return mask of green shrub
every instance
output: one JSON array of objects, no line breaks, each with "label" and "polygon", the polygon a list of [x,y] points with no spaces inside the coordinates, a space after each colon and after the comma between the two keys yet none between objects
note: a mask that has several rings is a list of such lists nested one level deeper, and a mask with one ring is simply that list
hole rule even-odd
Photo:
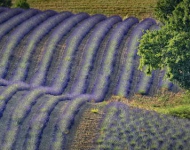
[{"label": "green shrub", "polygon": [[190,107],[188,106],[182,105],[184,106],[180,106],[173,108],[172,107],[169,111],[169,115],[170,114],[177,117],[190,119]]},{"label": "green shrub", "polygon": [[17,0],[14,5],[15,8],[20,8],[29,9],[30,7],[30,6],[27,2],[26,0]]},{"label": "green shrub", "polygon": [[[174,4],[170,4],[165,3],[163,4],[167,4],[166,8],[171,6],[171,11],[167,16],[162,18],[167,20],[164,26],[162,26],[160,30],[152,31],[147,31],[142,37],[139,45],[137,54],[141,57],[140,60],[139,69],[149,75],[150,75],[153,70],[162,69],[166,70],[165,79],[167,78],[171,81],[176,83],[180,87],[186,89],[190,89],[190,59],[189,61],[190,53],[190,14],[189,16],[190,8],[190,0],[182,0],[180,1],[176,1],[176,6],[174,10]],[[144,66],[148,66],[146,70],[142,70]],[[170,1],[168,0],[160,0],[163,1]]]},{"label": "green shrub", "polygon": [[3,7],[11,7],[12,3],[11,4],[11,0],[0,0],[0,6]]},{"label": "green shrub", "polygon": [[172,13],[177,5],[183,0],[159,0],[157,3],[156,9],[155,10],[155,14],[158,19],[164,23],[167,22],[168,18],[172,15]]}]

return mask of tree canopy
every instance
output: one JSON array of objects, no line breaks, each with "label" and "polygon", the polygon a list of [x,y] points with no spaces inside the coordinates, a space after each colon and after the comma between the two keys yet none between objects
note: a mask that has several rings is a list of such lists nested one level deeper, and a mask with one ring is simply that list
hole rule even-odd
[{"label": "tree canopy", "polygon": [[14,7],[19,8],[29,9],[30,7],[30,6],[27,2],[26,0],[17,0],[14,5]]},{"label": "tree canopy", "polygon": [[159,0],[157,3],[156,9],[155,10],[155,14],[159,20],[163,22],[163,23],[167,22],[168,18],[172,15],[172,13],[177,5],[184,0]]},{"label": "tree canopy", "polygon": [[[153,70],[160,69],[166,69],[166,74],[165,78],[169,79],[170,81],[174,81],[181,87],[186,89],[190,89],[190,44],[190,0],[177,1],[174,8],[174,4],[168,5],[171,3],[166,3],[174,0],[160,0],[157,6],[156,13],[159,14],[163,9],[163,13],[166,8],[172,8],[168,10],[167,14],[160,15],[160,21],[164,20],[164,26],[162,26],[160,30],[148,31],[143,35],[138,48],[138,55],[141,56],[140,60],[139,69],[143,71],[143,66],[147,66],[145,73],[149,75]],[[160,5],[162,8],[158,9]]]},{"label": "tree canopy", "polygon": [[0,0],[0,6],[3,7],[11,7],[12,5],[12,4],[11,0]]}]

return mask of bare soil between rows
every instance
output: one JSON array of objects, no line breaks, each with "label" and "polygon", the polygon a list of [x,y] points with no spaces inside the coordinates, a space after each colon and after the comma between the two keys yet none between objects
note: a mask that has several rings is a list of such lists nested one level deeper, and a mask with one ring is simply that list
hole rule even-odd
[{"label": "bare soil between rows", "polygon": [[[68,150],[94,150],[96,146],[96,138],[97,140],[99,133],[100,135],[100,125],[103,113],[103,108],[105,107],[100,104],[96,103],[87,103],[87,104],[81,107],[78,113],[75,118],[74,124],[70,131],[70,132],[68,135],[67,144],[65,149]],[[95,113],[90,110],[98,108],[98,111],[99,112]]]}]

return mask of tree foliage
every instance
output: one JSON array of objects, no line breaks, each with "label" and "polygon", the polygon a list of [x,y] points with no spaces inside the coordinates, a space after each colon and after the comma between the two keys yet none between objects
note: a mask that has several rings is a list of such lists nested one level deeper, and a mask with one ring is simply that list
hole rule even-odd
[{"label": "tree foliage", "polygon": [[[167,78],[171,81],[175,81],[179,86],[186,89],[190,89],[190,31],[190,0],[184,0],[179,3],[174,9],[171,14],[167,19],[164,26],[160,30],[150,31],[146,31],[141,40],[139,46],[138,55],[141,56],[139,67],[141,71],[146,64],[147,67],[145,73],[149,75],[153,70],[160,69],[166,69],[166,73],[165,78]],[[162,15],[162,19],[166,19],[166,17]],[[166,8],[169,7],[168,4],[164,7]],[[164,0],[167,1],[169,0]]]},{"label": "tree foliage", "polygon": [[17,0],[14,5],[15,8],[20,8],[29,9],[30,7],[30,6],[27,2],[26,0]]},{"label": "tree foliage", "polygon": [[0,0],[0,6],[3,7],[11,7],[12,5],[12,4],[11,0]]},{"label": "tree foliage", "polygon": [[168,26],[173,30],[180,32],[182,31],[189,32],[190,26],[190,0],[183,0],[182,2],[178,4],[172,14],[173,14],[169,19],[168,23],[166,23],[170,25]]},{"label": "tree foliage", "polygon": [[181,2],[183,1],[181,0],[159,0],[157,3],[156,9],[155,10],[155,14],[158,19],[164,23],[167,22],[168,18],[172,15],[172,13],[177,5]]}]

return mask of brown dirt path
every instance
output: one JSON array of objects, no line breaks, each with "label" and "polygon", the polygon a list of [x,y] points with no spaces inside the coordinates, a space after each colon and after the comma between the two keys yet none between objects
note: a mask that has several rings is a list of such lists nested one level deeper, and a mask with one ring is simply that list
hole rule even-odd
[{"label": "brown dirt path", "polygon": [[[100,132],[99,124],[102,117],[104,105],[100,104],[90,103],[83,108],[82,112],[80,112],[74,128],[75,132],[72,137],[74,138],[68,142],[68,150],[90,150],[95,148],[95,140]],[[98,113],[94,113],[90,110],[95,109],[93,108],[97,108],[98,109]],[[81,113],[83,114],[80,114]]]}]

